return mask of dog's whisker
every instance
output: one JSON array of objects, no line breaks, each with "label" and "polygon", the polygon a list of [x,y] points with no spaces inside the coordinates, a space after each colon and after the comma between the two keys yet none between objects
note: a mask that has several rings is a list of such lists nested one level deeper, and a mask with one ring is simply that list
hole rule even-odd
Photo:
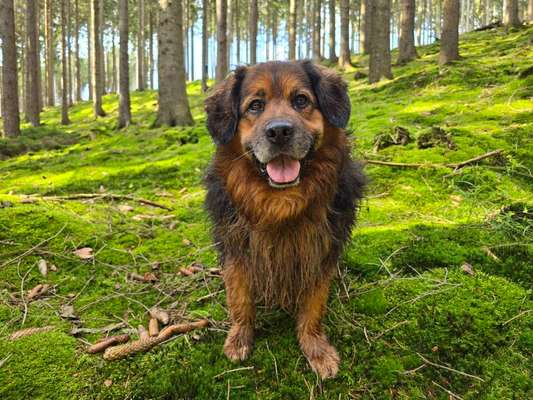
[{"label": "dog's whisker", "polygon": [[248,150],[250,151],[247,151],[242,154],[236,158],[232,160],[231,161],[231,162],[235,162],[246,156],[250,154],[252,154],[252,150]]}]

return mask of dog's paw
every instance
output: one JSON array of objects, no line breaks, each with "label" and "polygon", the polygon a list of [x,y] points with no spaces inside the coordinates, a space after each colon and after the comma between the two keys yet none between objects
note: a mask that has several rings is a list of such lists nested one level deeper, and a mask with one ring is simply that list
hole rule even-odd
[{"label": "dog's paw", "polygon": [[253,345],[253,332],[252,328],[240,326],[241,325],[233,325],[229,332],[224,345],[224,353],[230,360],[235,362],[245,360],[251,352]]},{"label": "dog's paw", "polygon": [[313,371],[317,373],[322,379],[334,378],[338,372],[340,362],[340,358],[335,348],[328,343],[327,339],[323,336],[317,337],[308,337],[303,341],[301,342],[303,351]]}]

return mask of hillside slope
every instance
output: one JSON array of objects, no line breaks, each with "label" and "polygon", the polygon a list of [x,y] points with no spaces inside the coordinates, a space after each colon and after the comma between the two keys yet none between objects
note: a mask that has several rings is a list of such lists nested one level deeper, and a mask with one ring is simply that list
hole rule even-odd
[{"label": "hillside slope", "polygon": [[[230,363],[221,352],[228,324],[222,280],[208,271],[185,277],[177,272],[195,261],[216,268],[216,260],[202,203],[205,193],[200,180],[214,148],[207,134],[199,83],[188,86],[195,127],[154,129],[156,92],[132,93],[134,124],[125,132],[114,131],[117,108],[117,96],[105,96],[104,107],[109,117],[93,121],[90,104],[75,105],[71,110],[72,126],[60,127],[58,109],[45,110],[41,129],[28,128],[17,141],[0,140],[0,399],[46,398],[67,399],[261,398],[265,399],[338,398],[449,398],[449,391],[462,398],[504,399],[533,397],[531,381],[533,250],[533,76],[518,77],[531,65],[533,27],[507,33],[500,29],[461,36],[462,60],[439,71],[436,65],[438,45],[419,48],[420,58],[411,64],[393,69],[394,80],[371,85],[346,73],[353,109],[349,127],[356,142],[354,154],[357,158],[426,165],[419,168],[367,165],[371,181],[352,240],[339,270],[340,277],[331,294],[325,326],[343,361],[337,379],[319,383],[299,352],[292,320],[280,311],[259,311],[255,351],[241,366]],[[210,317],[211,329],[179,337],[148,353],[111,363],[84,352],[86,341],[94,342],[100,334],[69,335],[73,327],[96,328],[123,322],[125,332],[149,321],[145,310],[155,304],[171,309],[175,321]],[[414,141],[373,151],[375,136],[400,128],[407,129]],[[172,209],[166,210],[128,200],[71,198],[80,193],[120,194],[149,199]],[[440,144],[421,150],[415,141],[436,127],[441,128],[454,145]],[[459,162],[502,148],[503,154],[457,170],[427,165]],[[55,330],[10,342],[8,335],[22,327],[53,325]],[[54,288],[44,298],[29,302],[25,293],[37,284],[49,282]],[[130,273],[153,272],[160,280],[154,284],[127,279]],[[44,278],[36,267],[40,258],[58,267]],[[84,262],[72,252],[85,246],[94,249],[94,258]]]}]

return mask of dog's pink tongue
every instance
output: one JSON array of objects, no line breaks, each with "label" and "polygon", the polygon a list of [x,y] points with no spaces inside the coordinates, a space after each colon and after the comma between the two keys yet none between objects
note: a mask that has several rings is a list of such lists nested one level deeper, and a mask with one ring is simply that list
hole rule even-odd
[{"label": "dog's pink tongue", "polygon": [[297,179],[299,175],[300,171],[300,161],[284,156],[280,156],[269,162],[266,167],[267,172],[272,181],[279,183],[289,183]]}]

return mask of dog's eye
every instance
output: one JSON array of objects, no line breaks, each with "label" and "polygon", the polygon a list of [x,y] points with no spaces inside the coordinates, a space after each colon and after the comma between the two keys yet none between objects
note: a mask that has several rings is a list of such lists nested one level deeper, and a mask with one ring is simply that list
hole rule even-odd
[{"label": "dog's eye", "polygon": [[308,97],[302,94],[299,94],[294,98],[293,103],[294,107],[298,109],[304,109],[309,104],[309,100]]},{"label": "dog's eye", "polygon": [[253,113],[258,113],[263,111],[264,109],[264,102],[261,100],[255,100],[249,105],[248,110],[249,111]]}]

